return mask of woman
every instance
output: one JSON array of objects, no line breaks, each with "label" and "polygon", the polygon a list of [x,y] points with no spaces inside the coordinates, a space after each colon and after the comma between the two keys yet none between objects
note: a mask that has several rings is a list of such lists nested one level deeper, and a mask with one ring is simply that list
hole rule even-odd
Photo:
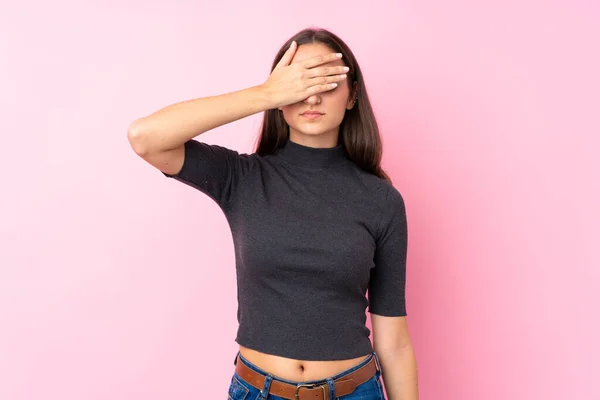
[{"label": "woman", "polygon": [[[224,212],[232,230],[236,259],[239,328],[235,340],[240,345],[234,361],[235,368],[228,394],[231,400],[278,399],[384,399],[381,379],[384,367],[395,373],[386,386],[389,395],[409,399],[407,385],[416,366],[403,351],[411,346],[406,323],[405,290],[407,231],[404,201],[380,166],[381,140],[359,66],[349,48],[339,37],[323,29],[306,29],[293,36],[276,55],[268,80],[261,85],[231,93],[177,103],[132,123],[127,136],[135,152],[165,175],[181,181],[211,197]],[[192,139],[200,133],[259,112],[265,112],[257,153],[247,154]],[[372,314],[373,346],[366,323],[365,307]]]}]

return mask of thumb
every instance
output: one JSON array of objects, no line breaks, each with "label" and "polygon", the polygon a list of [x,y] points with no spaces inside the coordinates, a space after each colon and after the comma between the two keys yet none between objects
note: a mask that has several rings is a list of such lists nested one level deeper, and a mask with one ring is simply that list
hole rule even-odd
[{"label": "thumb", "polygon": [[277,62],[276,68],[279,68],[283,66],[287,66],[291,61],[295,53],[295,52],[297,45],[295,41],[292,41],[291,45],[290,46],[284,54],[278,63]]}]

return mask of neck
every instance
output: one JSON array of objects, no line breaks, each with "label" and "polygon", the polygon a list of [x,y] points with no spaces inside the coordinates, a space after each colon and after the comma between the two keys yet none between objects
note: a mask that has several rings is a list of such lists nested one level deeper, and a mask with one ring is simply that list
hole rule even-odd
[{"label": "neck", "polygon": [[307,147],[320,148],[331,148],[337,146],[339,143],[338,136],[339,138],[339,132],[337,129],[332,131],[321,134],[316,135],[306,134],[300,132],[290,127],[289,135],[289,139],[293,142]]},{"label": "neck", "polygon": [[277,152],[278,156],[287,162],[301,167],[317,169],[330,167],[341,163],[347,160],[347,156],[345,147],[343,143],[338,143],[328,147],[315,147],[295,142],[289,138],[282,147]]}]

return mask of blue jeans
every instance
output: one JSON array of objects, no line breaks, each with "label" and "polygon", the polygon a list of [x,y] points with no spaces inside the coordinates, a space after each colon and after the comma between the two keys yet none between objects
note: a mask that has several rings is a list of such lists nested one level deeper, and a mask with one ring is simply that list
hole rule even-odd
[{"label": "blue jeans", "polygon": [[[235,364],[238,359],[251,369],[266,376],[265,381],[265,387],[260,390],[251,385],[245,381],[236,373],[232,377],[228,393],[228,400],[286,400],[284,398],[270,394],[266,395],[272,380],[283,382],[294,385],[301,383],[308,384],[316,383],[319,384],[328,383],[330,388],[331,398],[326,400],[385,400],[383,389],[381,382],[381,367],[378,356],[374,350],[365,360],[352,367],[333,376],[319,380],[306,381],[300,382],[292,381],[277,377],[261,369],[243,357],[238,350],[234,363]],[[335,396],[333,381],[346,375],[367,364],[375,356],[377,367],[377,371],[373,377],[356,387],[354,391],[346,396],[338,397]]]}]

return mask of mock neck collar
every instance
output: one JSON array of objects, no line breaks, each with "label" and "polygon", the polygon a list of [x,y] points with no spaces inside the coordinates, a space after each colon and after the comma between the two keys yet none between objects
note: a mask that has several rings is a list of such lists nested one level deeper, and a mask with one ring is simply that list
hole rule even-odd
[{"label": "mock neck collar", "polygon": [[340,164],[347,159],[347,155],[345,147],[341,142],[334,147],[326,148],[317,148],[303,145],[292,141],[288,139],[282,147],[278,149],[276,154],[287,162],[301,167],[312,168],[325,168]]}]

